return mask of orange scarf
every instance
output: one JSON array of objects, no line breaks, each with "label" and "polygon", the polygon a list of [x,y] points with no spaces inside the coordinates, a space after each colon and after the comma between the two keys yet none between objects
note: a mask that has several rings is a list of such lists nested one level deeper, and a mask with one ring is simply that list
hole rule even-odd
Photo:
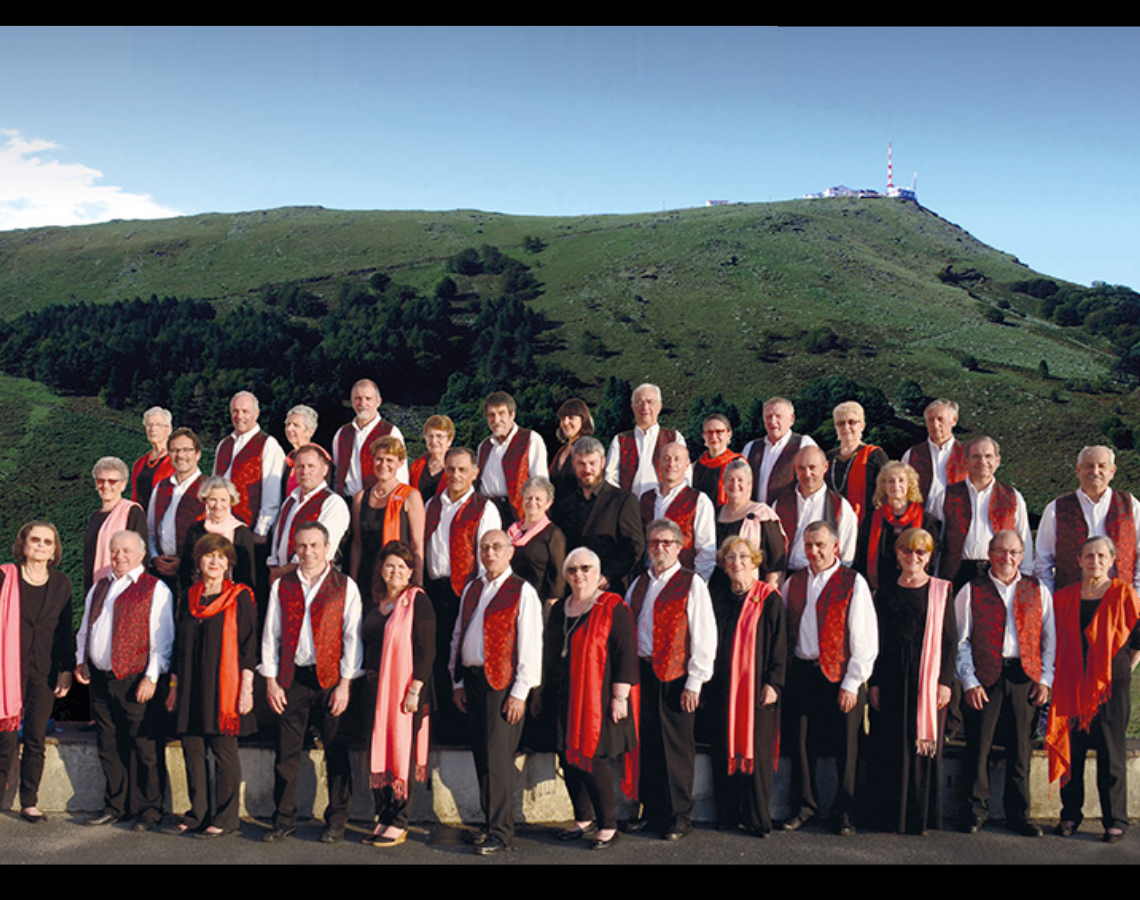
[{"label": "orange scarf", "polygon": [[237,601],[243,590],[252,596],[251,589],[240,583],[234,583],[227,579],[223,583],[221,594],[210,605],[203,604],[204,585],[200,580],[190,587],[188,594],[188,608],[191,615],[198,619],[205,619],[223,613],[222,638],[218,677],[218,723],[219,733],[225,735],[238,735],[240,728],[240,716],[238,712],[238,703],[240,691],[240,666],[238,645]]}]

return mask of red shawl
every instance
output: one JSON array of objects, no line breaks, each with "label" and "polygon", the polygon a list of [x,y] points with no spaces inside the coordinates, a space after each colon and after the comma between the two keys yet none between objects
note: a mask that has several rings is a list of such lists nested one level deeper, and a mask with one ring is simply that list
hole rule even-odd
[{"label": "red shawl", "polygon": [[715,457],[710,457],[707,451],[700,456],[696,463],[706,468],[717,472],[717,480],[716,503],[718,507],[724,505],[727,500],[723,481],[726,466],[736,459],[744,459],[742,454],[727,449]]},{"label": "red shawl", "polygon": [[583,771],[591,771],[607,709],[607,698],[603,696],[605,667],[607,658],[608,642],[612,628],[614,608],[624,601],[616,593],[606,592],[601,594],[589,612],[586,627],[575,630],[570,643],[569,701],[566,728],[566,758],[568,763]]},{"label": "red shawl", "polygon": [[206,619],[219,614],[223,614],[221,651],[219,659],[218,684],[218,723],[219,733],[225,735],[238,735],[240,728],[238,705],[241,684],[238,639],[238,600],[243,590],[252,599],[252,590],[243,584],[227,580],[223,582],[221,594],[213,602],[207,605],[202,603],[204,585],[200,580],[190,587],[188,594],[188,609],[191,615],[198,619]]},{"label": "red shawl", "polygon": [[[746,596],[735,627],[732,650],[728,705],[727,736],[728,745],[727,762],[728,774],[755,772],[755,721],[757,697],[756,644],[759,623],[765,607],[766,599],[776,591],[767,582],[758,579]],[[774,769],[779,766],[779,730],[777,725],[772,757]]]},{"label": "red shawl", "polygon": [[882,538],[882,531],[885,526],[902,530],[912,527],[922,527],[924,508],[921,502],[911,502],[900,517],[896,518],[889,504],[885,504],[876,509],[872,517],[868,545],[867,579],[872,590],[878,590],[878,560]]}]

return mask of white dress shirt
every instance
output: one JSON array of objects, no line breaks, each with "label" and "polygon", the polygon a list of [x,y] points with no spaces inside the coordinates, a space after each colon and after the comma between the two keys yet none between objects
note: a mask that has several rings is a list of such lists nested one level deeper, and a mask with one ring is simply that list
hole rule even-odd
[{"label": "white dress shirt", "polygon": [[[352,450],[346,475],[344,488],[346,496],[353,496],[364,487],[361,470],[361,453],[367,450],[364,442],[369,439],[369,432],[382,417],[378,415],[363,426],[359,426],[355,417],[342,428],[352,428],[353,434]],[[409,484],[409,474],[406,458],[397,470],[396,479],[403,484]],[[334,466],[339,467],[342,462],[339,458],[339,441],[334,438],[333,447]],[[403,436],[399,428],[394,425],[388,435],[404,442]]]},{"label": "white dress shirt", "polygon": [[[693,532],[695,555],[694,570],[707,583],[716,565],[716,542],[715,509],[709,497],[702,492],[698,492],[693,525]],[[667,518],[666,511],[677,497],[681,490],[688,486],[683,482],[676,486],[663,497],[657,488],[653,519]]]},{"label": "white dress shirt", "polygon": [[[796,532],[789,543],[787,567],[789,571],[805,568],[809,565],[804,549],[804,532],[809,524],[826,519],[826,504],[830,502],[827,495],[827,488],[824,484],[813,494],[806,498],[802,496],[797,486],[794,491],[797,504],[797,519]],[[840,511],[836,525],[838,533],[839,551],[839,561],[849,566],[853,563],[856,551],[858,528],[858,520],[849,502],[841,496]]]},{"label": "white dress shirt", "polygon": [[[787,446],[794,432],[789,430],[783,437],[773,444],[769,439],[767,435],[749,442],[744,446],[742,454],[746,460],[750,460],[750,455],[757,439],[764,443],[764,452],[759,473],[754,475],[754,482],[753,499],[762,502],[770,502],[768,496],[768,484],[771,473],[779,457]],[[800,449],[812,446],[818,446],[814,440],[808,435],[800,435]]]},{"label": "white dress shirt", "polygon": [[[847,610],[848,656],[847,665],[840,688],[854,694],[869,677],[878,654],[878,634],[876,614],[868,585],[862,576],[856,573],[852,596]],[[817,610],[817,603],[820,593],[839,568],[840,563],[837,559],[831,567],[817,574],[807,569],[807,579],[805,605],[794,650],[795,657],[805,660],[818,660],[820,655]]]},{"label": "white dress shirt", "polygon": [[[362,608],[359,590],[355,582],[346,576],[346,582],[342,626],[342,650],[339,668],[341,678],[354,679],[362,674],[363,650],[360,634]],[[277,678],[279,669],[282,617],[278,594],[281,578],[272,583],[262,640],[260,672],[265,678]],[[296,572],[302,587],[305,610],[294,658],[295,666],[315,666],[316,658],[310,613],[312,602],[332,567],[326,565],[325,569],[311,582],[299,568]]]},{"label": "white dress shirt", "polygon": [[[520,429],[516,423],[505,438],[501,442],[492,436],[486,439],[490,444],[490,450],[484,465],[480,472],[481,494],[490,497],[507,497],[509,492],[506,478],[503,467],[503,459],[507,449]],[[528,477],[540,477],[549,478],[547,454],[546,446],[540,435],[531,430],[527,453],[528,465]]]},{"label": "white dress shirt", "polygon": [[[278,522],[274,530],[273,549],[267,561],[269,566],[283,566],[292,562],[297,562],[296,554],[289,555],[288,549],[291,526],[298,512],[311,498],[321,490],[328,489],[326,484],[322,482],[317,488],[302,496],[300,485],[289,494],[293,501],[285,518]],[[345,500],[330,489],[322,502],[317,521],[327,529],[329,534],[329,551],[330,557],[335,554],[350,524],[350,513]]]},{"label": "white dress shirt", "polygon": [[[272,435],[268,435],[262,451],[260,508],[257,519],[252,525],[252,531],[259,536],[267,536],[276,520],[282,501],[282,479],[285,463],[285,455],[280,445]],[[233,453],[230,466],[226,471],[216,473],[232,479],[233,462],[244,447],[261,429],[256,424],[252,429],[240,435],[235,432],[230,435],[234,438]]]},{"label": "white dress shirt", "polygon": [[[984,560],[988,559],[989,543],[993,536],[990,520],[990,501],[992,497],[995,481],[991,480],[986,488],[979,490],[974,486],[971,480],[967,478],[965,482],[971,503],[971,518],[962,553],[963,560]],[[1012,488],[1016,498],[1015,528],[1024,545],[1024,556],[1020,567],[1023,574],[1030,575],[1034,573],[1034,555],[1031,535],[1025,502],[1020,492]]]},{"label": "white dress shirt", "polygon": [[[636,498],[647,490],[657,489],[658,485],[653,456],[661,426],[656,423],[644,430],[636,425],[633,429],[638,455],[638,465],[630,489]],[[620,488],[620,438],[616,436],[612,439],[607,455],[605,473],[606,480],[611,484]],[[692,467],[690,463],[684,482],[691,485],[692,479]],[[683,435],[677,430],[676,442],[685,444]]]},{"label": "white dress shirt", "polygon": [[[956,660],[956,671],[965,691],[981,686],[976,676],[971,643],[972,621],[972,586],[968,583],[959,590],[954,602],[958,637]],[[1042,605],[1042,638],[1041,654],[1042,670],[1041,683],[1051,688],[1053,681],[1056,645],[1056,633],[1051,591],[1042,583],[1040,589]],[[1002,652],[1002,659],[1020,658],[1020,650],[1013,608],[1013,602],[1018,584],[1023,576],[1019,572],[1008,586],[990,572],[988,576],[1006,608],[1006,619]]]},{"label": "white dress shirt", "polygon": [[[1055,588],[1056,519],[1056,499],[1045,507],[1038,527],[1036,549],[1036,575],[1052,592]],[[1088,530],[1088,537],[1106,536],[1106,519],[1113,492],[1109,487],[1095,503],[1079,488],[1076,493]],[[1140,501],[1132,496],[1131,511],[1137,534],[1136,558],[1140,562]],[[1137,564],[1133,576],[1133,587],[1140,592],[1140,564]],[[1115,565],[1111,571],[1115,576]]]},{"label": "white dress shirt", "polygon": [[[932,472],[931,481],[925,501],[925,508],[928,513],[941,521],[943,517],[943,505],[947,481],[947,464],[955,443],[954,438],[949,438],[941,448],[928,438],[927,442],[932,464],[931,468]],[[901,461],[910,465],[911,452],[908,448]]]},{"label": "white dress shirt", "polygon": [[[99,581],[87,592],[83,617],[77,637],[76,665],[87,664],[105,672],[112,671],[112,646],[115,600],[144,574],[144,568],[141,564],[124,575],[114,578],[108,590],[99,616],[94,623],[89,621],[92,600]],[[175,630],[172,595],[169,588],[159,579],[154,588],[150,609],[149,624],[149,654],[144,676],[155,683],[160,674],[168,671]],[[91,657],[87,658],[90,631]]]},{"label": "white dress shirt", "polygon": [[[543,629],[542,607],[534,587],[523,581],[517,614],[516,635],[517,662],[514,681],[509,696],[524,702],[531,689],[541,684]],[[509,567],[493,580],[488,580],[485,574],[480,575],[479,582],[482,586],[481,595],[460,646],[462,627],[462,599],[451,639],[449,663],[455,689],[463,686],[462,667],[481,667],[485,664],[484,651],[484,613],[505,582],[513,573]],[[470,589],[475,582],[470,582],[463,593]]]},{"label": "white dress shirt", "polygon": [[[712,677],[717,645],[716,620],[707,586],[700,577],[694,577],[691,583],[686,608],[690,652],[687,668],[686,690],[699,694],[703,684]],[[637,622],[638,656],[644,658],[653,658],[653,627],[655,602],[661,591],[681,567],[678,561],[658,576],[650,569],[642,576],[648,578],[648,585]],[[626,603],[631,606],[635,582],[626,593]]]},{"label": "white dress shirt", "polygon": [[[432,498],[428,502],[439,502],[441,507],[439,523],[426,548],[426,565],[428,577],[434,579],[446,578],[451,575],[450,552],[450,532],[452,523],[459,510],[468,499],[474,495],[474,489],[470,488],[457,500],[452,502],[446,490]],[[486,502],[477,530],[476,539],[476,547],[483,534],[488,531],[501,529],[502,525],[498,510],[492,502]],[[475,555],[478,565],[478,572],[482,575],[484,568],[477,551]]]},{"label": "white dress shirt", "polygon": [[181,549],[177,544],[176,523],[176,516],[179,505],[191,485],[199,486],[196,481],[201,474],[201,470],[197,468],[180,484],[174,474],[167,479],[173,486],[172,496],[161,522],[156,522],[156,501],[159,485],[155,485],[148,502],[147,517],[149,552],[151,557],[163,555],[170,556],[177,556]]}]

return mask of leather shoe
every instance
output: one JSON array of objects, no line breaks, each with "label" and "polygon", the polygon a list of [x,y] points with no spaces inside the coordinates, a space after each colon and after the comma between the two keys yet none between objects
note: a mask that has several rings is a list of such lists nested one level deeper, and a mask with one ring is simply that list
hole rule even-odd
[{"label": "leather shoe", "polygon": [[281,841],[291,836],[295,833],[295,827],[275,827],[262,836],[261,842],[272,843]]},{"label": "leather shoe", "polygon": [[1007,828],[1017,834],[1028,837],[1041,837],[1043,833],[1042,829],[1037,825],[1027,820],[1011,821],[1007,823]]},{"label": "leather shoe", "polygon": [[1063,820],[1058,823],[1054,830],[1055,835],[1063,837],[1071,837],[1076,833],[1077,827],[1077,823],[1067,820]]},{"label": "leather shoe", "polygon": [[799,814],[789,819],[785,820],[780,827],[785,831],[794,831],[798,830],[810,821],[812,817]]},{"label": "leather shoe", "polygon": [[21,810],[20,817],[27,822],[35,824],[39,824],[47,821],[47,816],[41,812],[41,813],[34,814],[30,813],[25,810]]},{"label": "leather shoe", "polygon": [[565,842],[569,842],[581,839],[597,831],[596,823],[590,823],[584,828],[575,827],[560,830],[557,836],[559,841]]},{"label": "leather shoe", "polygon": [[590,848],[591,851],[603,850],[613,845],[618,839],[620,832],[621,831],[615,830],[612,836],[608,839],[604,840],[597,838],[591,843]]},{"label": "leather shoe", "polygon": [[846,817],[842,817],[836,823],[835,832],[838,836],[849,837],[856,835],[856,830],[850,819]]},{"label": "leather shoe", "polygon": [[668,831],[663,834],[663,839],[667,841],[677,841],[682,839],[688,835],[692,830],[692,825],[685,821],[678,821],[673,824]]},{"label": "leather shoe", "polygon": [[1124,839],[1124,831],[1105,831],[1101,841],[1111,844],[1118,843]]},{"label": "leather shoe", "polygon": [[628,834],[638,833],[646,829],[649,823],[647,817],[638,817],[638,818],[627,820],[619,823],[619,830]]},{"label": "leather shoe", "polygon": [[510,846],[499,837],[492,835],[488,835],[487,839],[482,843],[475,847],[475,853],[482,856],[486,856],[510,850]]},{"label": "leather shoe", "polygon": [[329,826],[324,829],[319,837],[319,841],[323,843],[330,844],[337,843],[343,840],[344,836],[344,828],[340,828]]},{"label": "leather shoe", "polygon": [[961,829],[963,833],[970,834],[975,834],[981,831],[987,819],[981,816],[975,816],[968,820]]},{"label": "leather shoe", "polygon": [[118,821],[118,816],[111,813],[102,813],[86,820],[84,824],[88,826],[100,826],[112,824]]},{"label": "leather shoe", "polygon": [[466,832],[464,837],[467,843],[477,847],[483,845],[490,837],[489,833],[485,830],[480,830],[476,832]]},{"label": "leather shoe", "polygon": [[160,825],[159,821],[143,820],[136,820],[131,827],[132,832],[141,833],[159,829]]}]

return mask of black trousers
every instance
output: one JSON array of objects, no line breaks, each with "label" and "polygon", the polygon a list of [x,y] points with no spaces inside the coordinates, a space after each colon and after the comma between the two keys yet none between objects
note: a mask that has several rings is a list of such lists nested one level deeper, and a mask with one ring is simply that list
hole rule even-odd
[{"label": "black trousers", "polygon": [[91,681],[91,712],[96,725],[99,757],[106,780],[104,812],[120,817],[132,815],[146,822],[157,822],[162,816],[162,778],[154,735],[155,713],[148,708],[160,703],[160,691],[147,703],[137,703],[135,696],[142,674],[120,678],[89,665]]},{"label": "black trousers", "polygon": [[1129,823],[1127,808],[1126,751],[1125,736],[1130,714],[1130,679],[1113,680],[1111,695],[1091,723],[1087,733],[1073,726],[1070,730],[1072,769],[1070,781],[1061,787],[1062,819],[1081,823],[1083,816],[1085,758],[1090,749],[1097,752],[1097,788],[1101,806],[1103,827],[1127,830]]},{"label": "black trousers", "polygon": [[464,714],[454,705],[451,674],[449,669],[450,649],[452,634],[459,612],[459,599],[452,589],[449,578],[436,579],[426,579],[425,589],[431,601],[436,619],[436,654],[433,666],[433,682],[435,695],[435,706],[433,711],[432,732],[433,740],[438,744],[463,744],[467,737],[468,727]]},{"label": "black trousers", "polygon": [[693,810],[693,788],[696,750],[695,739],[695,713],[684,712],[681,707],[681,696],[685,688],[686,676],[667,682],[658,681],[650,660],[642,658],[640,662],[641,699],[640,704],[640,769],[639,792],[646,816],[654,826],[664,830],[691,825]]},{"label": "black trousers", "polygon": [[780,703],[756,708],[754,730],[755,765],[752,773],[739,772],[728,775],[727,720],[726,710],[718,711],[723,722],[713,746],[713,777],[718,826],[722,828],[733,828],[739,825],[758,833],[769,833],[772,829],[770,809],[773,786],[773,767],[772,746],[778,728]]},{"label": "black trousers", "polygon": [[279,718],[275,768],[274,798],[275,804],[274,825],[279,828],[293,828],[296,818],[296,782],[304,746],[304,740],[311,718],[315,718],[324,749],[329,802],[323,817],[330,828],[343,828],[347,821],[351,787],[351,771],[347,737],[341,734],[342,716],[333,716],[329,710],[329,700],[334,688],[322,689],[317,680],[315,666],[296,668],[293,681],[286,691],[287,706]]},{"label": "black trousers", "polygon": [[859,731],[863,721],[867,687],[860,685],[854,709],[845,714],[837,707],[840,684],[827,681],[816,661],[805,661],[792,656],[789,661],[789,673],[785,689],[786,707],[784,732],[792,764],[790,798],[791,807],[804,817],[815,816],[819,810],[816,768],[819,756],[835,756],[839,783],[832,814],[837,820],[854,815]]},{"label": "black trousers", "polygon": [[514,798],[516,778],[515,757],[522,731],[522,721],[514,725],[509,724],[503,716],[502,707],[509,694],[510,684],[502,690],[494,690],[487,682],[482,668],[465,667],[463,671],[471,746],[480,792],[480,800],[489,834],[509,843],[514,833]]},{"label": "black trousers", "polygon": [[1030,806],[1029,776],[1032,730],[1037,710],[1029,699],[1029,693],[1034,683],[1024,671],[1019,659],[1004,660],[1002,671],[995,685],[984,686],[989,699],[980,712],[963,703],[967,749],[967,771],[972,777],[969,800],[972,815],[979,818],[988,817],[990,796],[989,757],[997,730],[1004,722],[1009,724],[1008,730],[1004,795],[1004,810],[1007,823],[1025,822]]},{"label": "black trousers", "polygon": [[[188,790],[191,807],[184,817],[185,824],[194,829],[210,825],[232,832],[239,828],[239,811],[241,771],[237,737],[232,735],[201,735],[185,734],[180,737],[186,769]],[[210,817],[209,792],[206,761],[207,746],[213,755],[215,762],[214,793],[214,813]]]},{"label": "black trousers", "polygon": [[23,750],[19,765],[20,770],[19,791],[21,808],[35,807],[38,801],[38,790],[44,766],[46,732],[54,701],[52,690],[45,679],[30,677],[23,684],[22,736],[18,731],[0,732],[0,794],[7,787],[9,778],[16,766],[21,742]]},{"label": "black trousers", "polygon": [[576,822],[595,821],[600,829],[616,828],[618,819],[618,785],[621,759],[597,758],[592,761],[592,771],[586,771],[567,763],[563,754],[561,760],[566,785],[571,801]]}]

